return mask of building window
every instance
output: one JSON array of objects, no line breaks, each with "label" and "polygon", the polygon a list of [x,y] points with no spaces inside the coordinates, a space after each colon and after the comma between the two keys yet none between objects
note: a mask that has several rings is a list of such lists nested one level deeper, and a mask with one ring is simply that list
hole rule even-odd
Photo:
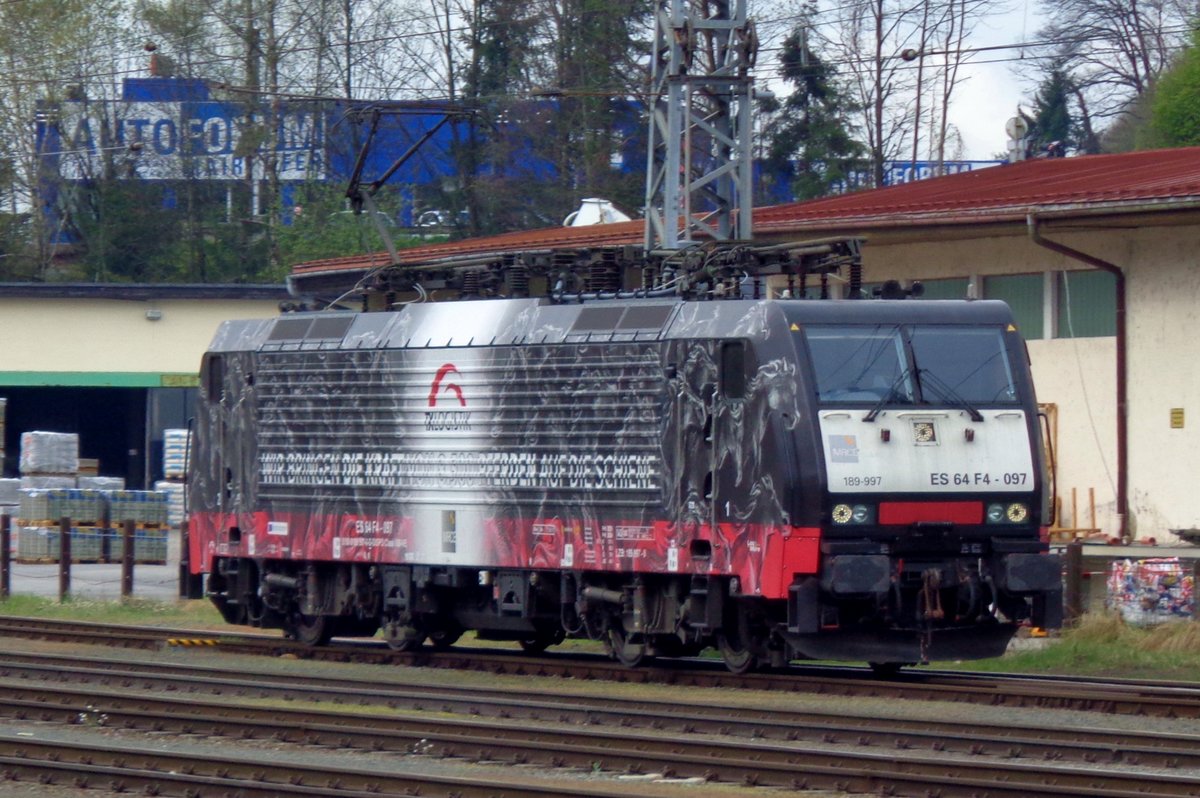
[{"label": "building window", "polygon": [[952,278],[949,279],[922,280],[923,291],[921,299],[947,300],[952,299],[966,299],[968,294],[969,278]]},{"label": "building window", "polygon": [[1021,275],[987,276],[983,278],[984,298],[1003,300],[1010,306],[1018,329],[1025,339],[1039,339],[1044,337],[1043,291],[1044,279],[1042,274],[1025,274]]},{"label": "building window", "polygon": [[1101,270],[1061,272],[1056,274],[1057,304],[1057,328],[1055,337],[1061,338],[1116,336],[1116,280],[1114,275]]}]

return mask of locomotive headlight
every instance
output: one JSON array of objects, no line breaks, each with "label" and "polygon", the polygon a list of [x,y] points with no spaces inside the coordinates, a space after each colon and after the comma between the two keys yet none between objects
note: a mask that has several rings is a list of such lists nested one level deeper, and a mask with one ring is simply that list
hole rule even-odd
[{"label": "locomotive headlight", "polygon": [[1017,524],[1025,522],[1029,516],[1029,511],[1027,506],[1021,503],[1011,503],[1006,509],[1005,513],[1006,517],[1009,522]]},{"label": "locomotive headlight", "polygon": [[1026,522],[1029,517],[1029,507],[1021,502],[1015,502],[1006,505],[1002,504],[991,504],[987,506],[986,516],[987,524],[998,524],[1007,523],[1018,524]]},{"label": "locomotive headlight", "polygon": [[855,525],[872,523],[874,519],[874,512],[870,505],[857,504],[853,505],[843,503],[833,506],[831,515],[833,522],[838,525],[856,524]]}]

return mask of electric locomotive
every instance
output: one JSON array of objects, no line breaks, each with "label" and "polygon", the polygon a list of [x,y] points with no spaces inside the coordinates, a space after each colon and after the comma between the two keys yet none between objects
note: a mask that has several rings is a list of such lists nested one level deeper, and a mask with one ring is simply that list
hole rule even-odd
[{"label": "electric locomotive", "polygon": [[224,323],[204,358],[189,481],[190,566],[228,622],[273,628],[312,645],[338,635],[382,635],[396,649],[452,645],[465,630],[539,651],[570,636],[604,640],[615,658],[632,666],[651,656],[685,656],[715,646],[733,671],[800,658],[859,660],[885,669],[909,663],[999,656],[1020,623],[1053,628],[1061,623],[1061,565],[1044,540],[1050,502],[1042,436],[1024,345],[1003,302],[619,299],[565,305],[534,298],[406,305],[394,312],[320,312]]}]

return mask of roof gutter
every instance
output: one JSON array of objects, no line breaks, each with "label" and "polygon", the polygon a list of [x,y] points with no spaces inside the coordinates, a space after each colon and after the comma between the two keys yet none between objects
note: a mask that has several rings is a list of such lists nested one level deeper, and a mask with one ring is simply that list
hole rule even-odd
[{"label": "roof gutter", "polygon": [[1128,481],[1127,472],[1128,450],[1126,328],[1126,294],[1125,275],[1122,269],[1114,264],[1061,243],[1045,239],[1038,230],[1038,217],[1030,212],[1025,219],[1030,240],[1037,245],[1111,274],[1115,277],[1116,307],[1116,332],[1117,474],[1116,499],[1119,522],[1119,533],[1122,540],[1128,540]]},{"label": "roof gutter", "polygon": [[[772,219],[765,211],[756,216],[755,233],[799,233],[851,228],[860,231],[909,229],[990,224],[1003,225],[1026,220],[1030,212],[1030,202],[999,206],[989,206],[970,209],[940,209],[923,211],[870,209],[860,214],[838,216],[833,214],[813,216],[805,220]],[[1116,215],[1157,214],[1200,211],[1200,196],[1174,198],[1047,204],[1037,205],[1036,215],[1043,220],[1077,219],[1082,220],[1102,219]]]}]

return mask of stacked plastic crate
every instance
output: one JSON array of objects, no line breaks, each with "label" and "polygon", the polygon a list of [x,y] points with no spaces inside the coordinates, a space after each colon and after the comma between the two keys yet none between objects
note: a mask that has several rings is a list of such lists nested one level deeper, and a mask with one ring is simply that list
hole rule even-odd
[{"label": "stacked plastic crate", "polygon": [[19,460],[21,487],[17,523],[17,557],[22,560],[35,561],[57,560],[60,556],[60,521],[64,516],[71,519],[72,559],[78,561],[94,561],[100,558],[100,544],[103,519],[103,503],[96,491],[80,491],[75,487],[79,460],[79,440],[77,434],[42,431],[22,432]]},{"label": "stacked plastic crate", "polygon": [[184,508],[185,480],[191,442],[190,431],[186,429],[165,429],[164,434],[163,465],[164,479],[154,484],[155,490],[166,493],[168,497],[168,522],[171,533],[179,529],[184,519]]},{"label": "stacked plastic crate", "polygon": [[116,535],[120,536],[126,522],[134,522],[134,558],[136,562],[163,564],[167,560],[168,496],[164,491],[113,490],[102,491],[107,502],[108,520]]},{"label": "stacked plastic crate", "polygon": [[20,444],[19,465],[23,489],[75,488],[78,474],[79,454],[79,439],[77,434],[40,431],[30,431],[21,434]]},{"label": "stacked plastic crate", "polygon": [[60,556],[61,518],[71,519],[71,559],[76,562],[98,562],[102,555],[104,503],[100,491],[72,488],[52,488],[48,489],[26,489],[21,491],[19,508],[17,558],[29,561],[57,560]]},{"label": "stacked plastic crate", "polygon": [[82,475],[78,477],[77,486],[81,488],[91,489],[104,491],[123,490],[127,487],[123,477],[89,476]]}]

